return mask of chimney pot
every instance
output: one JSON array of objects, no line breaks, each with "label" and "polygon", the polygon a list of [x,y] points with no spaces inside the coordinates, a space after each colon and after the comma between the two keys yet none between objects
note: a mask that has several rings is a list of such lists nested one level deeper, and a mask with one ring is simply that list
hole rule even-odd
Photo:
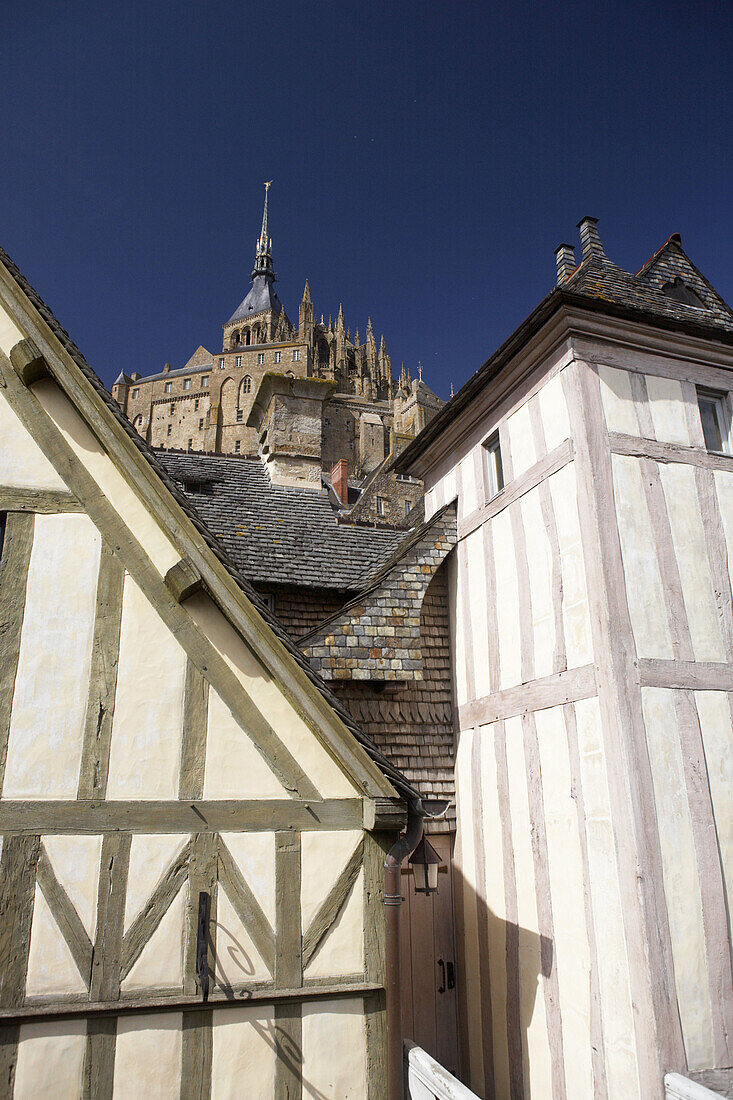
[{"label": "chimney pot", "polygon": [[590,216],[586,216],[579,222],[577,227],[580,233],[583,260],[587,259],[590,255],[605,256],[603,246],[597,228],[598,219]]},{"label": "chimney pot", "polygon": [[558,246],[555,250],[555,254],[557,267],[557,284],[561,285],[566,282],[577,266],[575,258],[574,246],[564,243]]},{"label": "chimney pot", "polygon": [[342,458],[336,463],[331,472],[331,478],[332,486],[341,503],[346,507],[348,506],[348,464],[347,460]]},{"label": "chimney pot", "polygon": [[163,373],[167,373],[170,372],[171,368],[171,364],[169,363],[165,363],[163,369]]}]

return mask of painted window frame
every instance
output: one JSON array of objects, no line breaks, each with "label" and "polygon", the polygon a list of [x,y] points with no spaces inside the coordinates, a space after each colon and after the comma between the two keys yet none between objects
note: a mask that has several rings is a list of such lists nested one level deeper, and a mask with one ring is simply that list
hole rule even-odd
[{"label": "painted window frame", "polygon": [[[729,394],[725,391],[719,391],[703,386],[696,386],[696,391],[698,410],[700,417],[705,449],[710,453],[726,454],[730,455],[733,451],[731,440],[731,412]],[[712,407],[721,444],[720,448],[711,446],[705,432],[705,423],[702,406],[703,401],[709,403]]]},{"label": "painted window frame", "polygon": [[505,486],[503,463],[501,449],[500,433],[497,429],[488,436],[482,443],[482,455],[484,479],[484,496],[486,502],[493,500],[504,490]]}]

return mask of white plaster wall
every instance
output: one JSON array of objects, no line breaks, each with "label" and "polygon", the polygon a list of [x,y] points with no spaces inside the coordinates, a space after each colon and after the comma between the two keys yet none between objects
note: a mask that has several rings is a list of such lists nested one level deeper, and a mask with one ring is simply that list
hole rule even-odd
[{"label": "white plaster wall", "polygon": [[191,597],[186,603],[186,607],[234,673],[254,703],[324,797],[355,797],[361,793],[320,743],[264,667],[211,601],[204,595]]},{"label": "white plaster wall", "polygon": [[345,906],[332,925],[304,974],[305,978],[310,978],[363,973],[364,967],[363,939],[364,935],[363,920],[364,873],[360,870]]},{"label": "white plaster wall", "polygon": [[493,540],[496,581],[496,609],[499,639],[500,685],[505,688],[521,682],[521,641],[519,617],[519,603],[516,555],[509,509],[505,509],[491,521],[491,533]]},{"label": "white plaster wall", "polygon": [[615,367],[600,365],[598,369],[602,402],[607,427],[609,431],[636,436],[641,436],[632,393],[629,372]]},{"label": "white plaster wall", "polygon": [[528,404],[524,403],[507,420],[507,428],[510,444],[511,459],[514,478],[518,477],[538,461],[533,437]]},{"label": "white plaster wall", "polygon": [[25,334],[20,330],[6,310],[4,306],[0,305],[0,347],[5,355],[9,357],[10,352],[16,344],[25,338]]},{"label": "white plaster wall", "polygon": [[240,725],[214,689],[210,687],[209,694],[204,791],[204,799],[248,799],[289,797],[287,793],[255,746],[250,736]]},{"label": "white plaster wall", "polygon": [[456,799],[458,810],[457,834],[455,850],[456,864],[459,872],[456,879],[457,888],[462,890],[463,913],[462,926],[457,928],[457,934],[463,936],[465,956],[464,993],[468,1006],[467,1029],[469,1064],[467,1068],[469,1085],[476,1090],[482,1088],[484,1070],[482,1040],[483,1023],[480,1004],[480,968],[478,946],[478,874],[473,823],[476,793],[473,789],[471,763],[477,734],[475,728],[460,732],[456,758]]},{"label": "white plaster wall", "polygon": [[690,439],[685,414],[684,395],[681,383],[673,379],[647,374],[646,381],[650,409],[656,438],[661,441],[690,445]]},{"label": "white plaster wall", "polygon": [[[301,903],[303,935],[363,836],[359,831],[319,831],[303,832],[301,836]],[[350,974],[363,971],[364,963],[363,944],[363,872],[360,872],[347,902],[339,918],[333,924],[307,971],[307,977]]]},{"label": "white plaster wall", "polygon": [[733,913],[733,798],[733,734],[729,699],[726,693],[715,691],[697,691],[695,695],[703,742],[720,855],[727,895],[729,913]]},{"label": "white plaster wall", "polygon": [[121,984],[121,988],[124,992],[163,988],[181,989],[183,984],[183,966],[184,940],[186,925],[186,904],[187,888],[185,883],[179,890],[153,934],[145,945],[140,955]]},{"label": "white plaster wall", "polygon": [[26,982],[26,995],[30,997],[54,994],[84,994],[87,989],[86,983],[91,976],[80,974],[69,948],[52,914],[40,887],[36,885],[35,891]]},{"label": "white plaster wall", "polygon": [[489,669],[488,636],[488,616],[484,546],[485,530],[481,527],[469,534],[465,540],[465,551],[467,558],[469,588],[471,595],[471,637],[470,642],[474,671],[474,691],[477,698],[483,697],[499,685],[491,685]]},{"label": "white plaster wall", "polygon": [[186,659],[185,652],[138,586],[128,573],[124,585],[118,675],[109,764],[108,797],[112,799],[168,799],[177,797]]},{"label": "white plaster wall", "polygon": [[82,514],[36,515],[12,712],[3,795],[6,799],[76,798],[86,709],[101,542],[100,536],[88,517]]},{"label": "white plaster wall", "polygon": [[102,491],[162,576],[180,559],[180,555],[160,526],[92,433],[61,389],[54,381],[44,380],[33,385],[33,392],[66,441]]},{"label": "white plaster wall", "polygon": [[4,397],[0,396],[0,481],[2,485],[24,488],[32,488],[67,491],[67,486],[8,404]]},{"label": "white plaster wall", "polygon": [[166,873],[175,858],[190,838],[188,834],[134,834],[131,840],[127,890],[125,902],[124,927],[125,932],[142,910],[158,884]]},{"label": "white plaster wall", "polygon": [[118,1021],[114,1071],[113,1100],[139,1100],[143,1097],[156,1100],[179,1100],[181,1084],[181,1047],[182,1015],[178,1013],[161,1013],[141,1016],[120,1017]]},{"label": "white plaster wall", "polygon": [[525,533],[531,601],[534,661],[534,672],[536,679],[553,674],[553,661],[556,639],[552,585],[552,558],[550,544],[542,514],[539,488],[535,488],[523,496],[520,504]]},{"label": "white plaster wall", "polygon": [[303,1096],[321,1096],[341,1100],[367,1100],[367,1090],[363,1003],[360,998],[346,999],[322,1000],[303,1004],[302,1015],[303,1077]]},{"label": "white plaster wall", "polygon": [[98,888],[102,841],[102,835],[83,835],[77,836],[56,834],[42,836],[42,842],[60,885],[64,888],[75,908],[92,942],[94,941],[96,929]]},{"label": "white plaster wall", "polygon": [[538,398],[547,451],[550,452],[571,436],[571,430],[568,410],[563,388],[562,370],[545,382],[539,391]]},{"label": "white plaster wall", "polygon": [[[579,667],[593,661],[593,651],[591,627],[577,496],[577,480],[574,462],[570,463],[549,478],[550,491],[555,515],[560,554],[562,581],[562,610],[568,668]],[[540,536],[535,529],[526,533],[527,543]]]},{"label": "white plaster wall", "polygon": [[71,1020],[65,1021],[23,1024],[20,1028],[13,1100],[77,1100],[82,1094],[82,1074],[86,1045],[86,1021]]},{"label": "white plaster wall", "polygon": [[598,700],[593,698],[575,704],[585,815],[584,825],[588,850],[590,885],[596,940],[598,946],[598,973],[603,1022],[605,1061],[609,1098],[640,1098],[632,1003],[622,904],[619,882],[607,771]]},{"label": "white plaster wall", "polygon": [[213,1011],[213,1036],[211,1100],[262,1100],[273,1100],[275,1085],[276,1041],[274,1011],[271,1005],[255,1005]]},{"label": "white plaster wall", "polygon": [[275,927],[275,834],[270,832],[254,833],[232,833],[221,833],[221,838],[250,886],[271,926]]},{"label": "white plaster wall", "polygon": [[703,1069],[715,1065],[711,1006],[709,997],[703,917],[692,822],[687,796],[682,753],[672,691],[658,688],[642,688],[642,701],[653,780],[663,866],[664,887],[669,917],[676,990],[689,1069]]},{"label": "white plaster wall", "polygon": [[673,651],[668,629],[661,575],[655,547],[654,534],[644,491],[639,460],[628,456],[612,455],[612,464],[616,507],[630,617],[638,657],[672,659]]},{"label": "white plaster wall", "polygon": [[257,980],[267,980],[272,977],[264,961],[256,948],[252,938],[237,914],[221,882],[217,892],[216,939],[216,958],[214,966],[215,982],[224,989]]}]

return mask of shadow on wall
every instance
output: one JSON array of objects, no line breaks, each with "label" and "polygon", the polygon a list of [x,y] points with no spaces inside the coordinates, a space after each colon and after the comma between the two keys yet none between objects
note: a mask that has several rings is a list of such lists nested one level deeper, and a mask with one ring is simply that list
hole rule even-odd
[{"label": "shadow on wall", "polygon": [[[462,874],[460,868],[454,865],[458,971],[459,1021],[461,1072],[457,1076],[483,1100],[528,1100],[532,1095],[528,1073],[528,1033],[535,1013],[541,977],[548,980],[553,976],[554,952],[552,939],[496,915]],[[537,1092],[534,1100],[547,1100]]]}]

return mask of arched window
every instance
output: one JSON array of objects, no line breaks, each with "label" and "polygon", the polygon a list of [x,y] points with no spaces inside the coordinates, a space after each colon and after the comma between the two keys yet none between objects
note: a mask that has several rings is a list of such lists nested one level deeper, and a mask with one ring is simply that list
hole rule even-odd
[{"label": "arched window", "polygon": [[245,375],[243,379],[241,388],[243,393],[251,393],[251,378],[249,375]]},{"label": "arched window", "polygon": [[245,328],[243,331],[243,341],[245,345],[250,345],[251,339],[251,334],[249,328]]},{"label": "arched window", "polygon": [[693,306],[699,308],[705,308],[705,303],[696,292],[696,291],[682,280],[678,275],[673,281],[668,282],[662,286],[662,292],[669,297],[684,304]]},{"label": "arched window", "polygon": [[230,341],[230,347],[234,348],[238,346],[240,342],[240,335],[239,331],[235,331],[231,334]]}]

